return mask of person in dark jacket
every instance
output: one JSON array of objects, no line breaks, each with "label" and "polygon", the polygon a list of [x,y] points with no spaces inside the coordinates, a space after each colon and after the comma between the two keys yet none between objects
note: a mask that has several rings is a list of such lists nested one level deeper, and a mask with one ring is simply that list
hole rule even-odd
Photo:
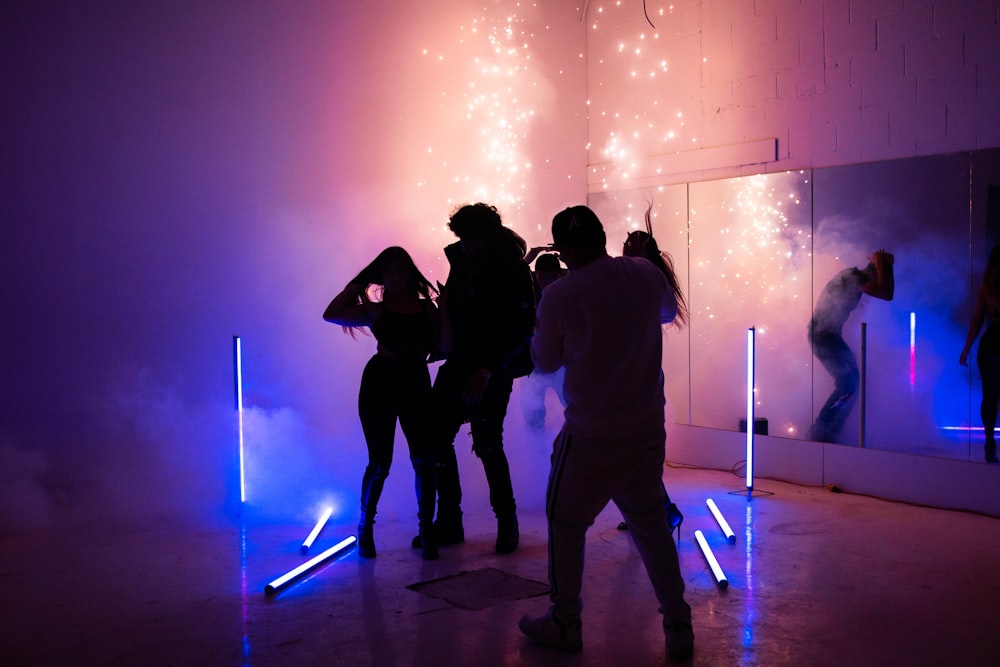
[{"label": "person in dark jacket", "polygon": [[517,550],[519,535],[515,501],[503,438],[503,426],[514,379],[532,371],[529,349],[536,314],[531,272],[524,259],[526,244],[516,233],[503,225],[497,209],[484,203],[463,205],[450,216],[449,227],[459,240],[444,249],[451,267],[443,292],[443,318],[449,333],[449,354],[439,369],[434,384],[436,429],[435,448],[438,466],[438,505],[434,531],[439,544],[454,544],[464,541],[461,505],[461,490],[454,441],[463,423],[470,423],[474,451],[484,467],[492,507],[498,522],[495,552],[503,554]]}]

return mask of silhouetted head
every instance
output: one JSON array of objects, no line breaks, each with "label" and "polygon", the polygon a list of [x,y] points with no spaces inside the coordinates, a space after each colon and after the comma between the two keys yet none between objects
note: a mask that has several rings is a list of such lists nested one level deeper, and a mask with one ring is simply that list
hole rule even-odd
[{"label": "silhouetted head", "polygon": [[548,285],[562,277],[565,272],[560,262],[558,255],[551,253],[546,253],[541,255],[536,259],[534,267],[536,280],[540,289],[544,290]]},{"label": "silhouetted head", "polygon": [[360,283],[367,286],[376,285],[393,292],[404,293],[408,295],[429,297],[432,291],[431,283],[422,275],[409,254],[404,248],[397,246],[391,246],[384,250],[364,269],[359,274],[352,282]]},{"label": "silhouetted head", "polygon": [[481,252],[502,234],[503,229],[501,217],[496,207],[481,202],[461,206],[450,217],[448,227],[458,237],[465,252],[473,255]]},{"label": "silhouetted head", "polygon": [[639,230],[628,233],[623,246],[623,255],[631,257],[642,257],[652,260],[661,254],[654,237],[647,232]]},{"label": "silhouetted head", "polygon": [[606,253],[606,235],[602,224],[594,212],[587,207],[581,205],[565,209],[554,216],[552,224],[552,232],[553,244],[562,259],[571,270],[588,262]]}]

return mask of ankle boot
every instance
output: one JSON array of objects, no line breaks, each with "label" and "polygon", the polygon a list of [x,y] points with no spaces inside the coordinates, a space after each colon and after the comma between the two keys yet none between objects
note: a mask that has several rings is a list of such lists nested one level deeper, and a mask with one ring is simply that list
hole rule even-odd
[{"label": "ankle boot", "polygon": [[376,554],[373,531],[378,501],[380,497],[388,471],[377,464],[370,463],[366,468],[362,483],[361,504],[361,517],[358,527],[358,554],[366,558],[374,558]]},{"label": "ankle boot", "polygon": [[995,463],[1000,462],[1000,460],[998,460],[995,440],[990,440],[985,443],[985,462]]},{"label": "ankle boot", "polygon": [[376,553],[373,531],[373,521],[368,522],[362,521],[358,527],[358,551],[359,555],[365,558],[376,558]]},{"label": "ankle boot", "polygon": [[495,550],[497,554],[508,554],[513,552],[518,548],[519,542],[519,529],[516,515],[511,514],[502,517],[498,517],[498,529]]},{"label": "ankle boot", "polygon": [[436,495],[435,472],[433,466],[427,465],[420,459],[414,461],[415,477],[415,487],[418,504],[418,514],[419,534],[414,538],[412,546],[421,549],[421,557],[425,560],[433,560],[439,557],[437,540],[433,528],[433,519],[436,501]]}]

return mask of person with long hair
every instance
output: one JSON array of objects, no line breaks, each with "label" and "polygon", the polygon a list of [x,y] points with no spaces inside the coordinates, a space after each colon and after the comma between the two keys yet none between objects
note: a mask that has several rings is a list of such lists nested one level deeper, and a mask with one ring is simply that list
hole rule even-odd
[{"label": "person with long hair", "polygon": [[1000,244],[992,249],[983,278],[979,288],[965,343],[959,359],[960,365],[968,366],[967,359],[972,346],[984,324],[988,323],[980,341],[977,353],[977,365],[980,373],[982,385],[982,397],[980,412],[985,434],[985,462],[999,463],[996,450],[995,431],[1000,401]]},{"label": "person with long hair", "polygon": [[[644,258],[653,263],[665,276],[677,305],[677,313],[674,319],[664,326],[674,326],[680,330],[687,323],[689,315],[687,305],[669,253],[660,249],[652,233],[652,224],[651,217],[652,205],[651,201],[645,213],[645,231],[637,230],[630,232],[627,236],[623,246],[623,256]],[[680,527],[684,518],[678,506],[670,498],[664,484],[664,495],[668,524],[672,530],[676,530],[680,538]],[[621,530],[627,530],[627,523],[623,522],[617,527]]]},{"label": "person with long hair", "polygon": [[406,439],[416,479],[415,486],[418,504],[419,546],[424,559],[437,559],[438,549],[431,529],[435,499],[435,472],[432,448],[432,411],[431,384],[427,363],[439,340],[440,320],[432,297],[435,291],[404,248],[394,246],[385,249],[355,277],[330,303],[323,315],[326,321],[342,325],[353,338],[356,328],[368,327],[377,341],[377,350],[364,367],[358,399],[358,410],[368,450],[368,462],[362,479],[360,520],[358,528],[358,549],[361,556],[373,559],[376,555],[373,528],[378,502],[391,466],[397,419]]}]

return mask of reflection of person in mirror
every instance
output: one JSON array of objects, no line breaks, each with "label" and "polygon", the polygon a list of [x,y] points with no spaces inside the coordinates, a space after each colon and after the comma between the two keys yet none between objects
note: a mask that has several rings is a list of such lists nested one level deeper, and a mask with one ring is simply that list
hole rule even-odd
[{"label": "reflection of person in mirror", "polygon": [[893,256],[884,250],[877,250],[870,258],[868,265],[863,269],[852,267],[839,272],[825,286],[817,301],[809,326],[809,339],[813,353],[834,380],[834,389],[820,411],[812,427],[811,439],[820,442],[835,442],[856,400],[860,378],[858,366],[854,354],[842,336],[842,329],[847,319],[860,302],[863,294],[890,301],[894,295]]},{"label": "reflection of person in mirror", "polygon": [[[546,415],[545,399],[548,389],[552,389],[564,408],[566,404],[563,394],[564,369],[562,368],[552,373],[544,373],[536,369],[520,381],[519,387],[521,408],[526,424],[533,430],[539,430],[544,427]],[[551,247],[542,246],[531,248],[525,258],[528,263],[535,259],[533,275],[535,287],[536,303],[540,300],[543,290],[550,284],[566,275],[566,269],[562,267],[558,255],[553,252],[544,252]]]},{"label": "reflection of person in mirror", "polygon": [[972,345],[983,325],[988,319],[989,323],[979,345],[977,356],[977,365],[980,372],[982,384],[982,400],[980,409],[985,435],[985,461],[993,463],[998,463],[996,450],[995,431],[1000,400],[1000,246],[995,246],[991,252],[983,279],[979,289],[965,344],[959,358],[960,364],[968,366],[967,359]]}]

